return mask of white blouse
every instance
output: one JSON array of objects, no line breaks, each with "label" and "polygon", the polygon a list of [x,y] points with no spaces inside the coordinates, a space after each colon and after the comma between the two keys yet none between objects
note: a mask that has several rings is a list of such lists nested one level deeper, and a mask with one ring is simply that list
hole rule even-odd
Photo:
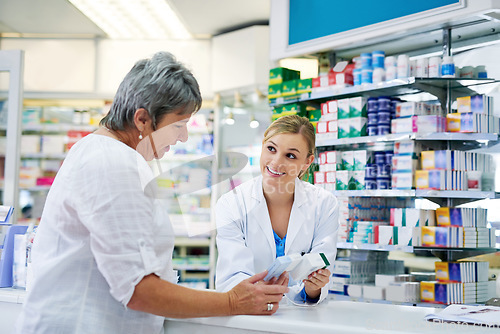
[{"label": "white blouse", "polygon": [[116,140],[102,135],[90,134],[73,146],[59,171],[49,192],[39,227],[34,242],[32,257],[33,283],[25,299],[23,311],[18,320],[16,331],[23,334],[36,333],[118,333],[122,334],[157,333],[161,331],[164,318],[147,313],[131,310],[126,307],[137,285],[144,276],[154,273],[163,279],[174,283],[178,280],[171,261],[174,242],[173,230],[165,210],[166,204],[145,193],[144,186],[154,177],[151,169],[143,157],[131,148]]}]

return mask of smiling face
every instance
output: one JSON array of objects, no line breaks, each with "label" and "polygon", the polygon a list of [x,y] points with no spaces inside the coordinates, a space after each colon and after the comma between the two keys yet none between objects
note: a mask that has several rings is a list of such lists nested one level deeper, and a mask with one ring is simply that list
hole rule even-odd
[{"label": "smiling face", "polygon": [[190,118],[191,114],[181,114],[173,112],[163,116],[156,126],[156,131],[152,131],[152,129],[148,132],[143,133],[143,138],[137,146],[137,150],[148,162],[155,158],[160,159],[164,156],[164,154],[170,150],[170,146],[175,145],[178,141],[182,142],[186,142],[188,138],[187,124]]},{"label": "smiling face", "polygon": [[263,143],[260,161],[261,172],[263,177],[264,191],[284,191],[288,192],[293,191],[296,177],[307,169],[314,159],[314,156],[309,154],[307,142],[302,134],[282,133],[271,137]]}]

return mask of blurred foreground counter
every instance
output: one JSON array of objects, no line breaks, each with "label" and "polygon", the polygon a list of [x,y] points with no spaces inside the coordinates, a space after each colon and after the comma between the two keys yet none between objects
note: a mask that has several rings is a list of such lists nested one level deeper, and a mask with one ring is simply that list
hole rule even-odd
[{"label": "blurred foreground counter", "polygon": [[441,334],[450,330],[454,333],[498,333],[498,329],[448,323],[434,323],[423,320],[427,314],[439,312],[442,308],[414,306],[409,306],[348,301],[339,301],[330,299],[315,307],[303,307],[288,305],[282,302],[278,311],[273,316],[242,316],[184,319],[165,319],[165,334],[176,333],[192,333],[215,334],[254,333],[258,332],[267,333],[307,333],[316,334],[327,333],[358,334],[375,333],[379,334],[412,333]]}]

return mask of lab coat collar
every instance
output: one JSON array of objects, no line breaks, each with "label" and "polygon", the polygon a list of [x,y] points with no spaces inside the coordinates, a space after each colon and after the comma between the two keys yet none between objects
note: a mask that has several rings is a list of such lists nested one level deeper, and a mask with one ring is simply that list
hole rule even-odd
[{"label": "lab coat collar", "polygon": [[[306,221],[306,217],[304,214],[304,208],[301,208],[307,200],[303,183],[298,177],[295,181],[294,200],[288,226],[285,248],[285,254],[299,233],[302,226]],[[255,182],[252,193],[252,198],[258,202],[254,208],[253,212],[254,216],[259,224],[265,235],[273,254],[273,258],[276,257],[276,246],[273,233],[266,201],[264,197],[262,185],[262,175],[254,179]]]}]

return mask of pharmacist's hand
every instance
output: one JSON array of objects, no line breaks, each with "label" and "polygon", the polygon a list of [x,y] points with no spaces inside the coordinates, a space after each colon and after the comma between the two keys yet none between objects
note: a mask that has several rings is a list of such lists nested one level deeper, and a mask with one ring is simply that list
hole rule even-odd
[{"label": "pharmacist's hand", "polygon": [[275,313],[278,308],[284,293],[288,292],[288,286],[276,284],[261,284],[261,282],[266,275],[267,271],[255,275],[241,282],[228,292],[230,309],[231,314],[250,314],[269,315]]},{"label": "pharmacist's hand", "polygon": [[319,269],[309,275],[307,279],[304,280],[306,294],[311,298],[317,298],[320,294],[322,289],[329,281],[330,275],[331,277],[331,272],[327,269]]},{"label": "pharmacist's hand", "polygon": [[289,280],[289,275],[286,271],[282,273],[278,278],[274,277],[267,281],[260,281],[259,284],[262,283],[266,284],[271,285],[275,284],[278,285],[288,286]]}]

